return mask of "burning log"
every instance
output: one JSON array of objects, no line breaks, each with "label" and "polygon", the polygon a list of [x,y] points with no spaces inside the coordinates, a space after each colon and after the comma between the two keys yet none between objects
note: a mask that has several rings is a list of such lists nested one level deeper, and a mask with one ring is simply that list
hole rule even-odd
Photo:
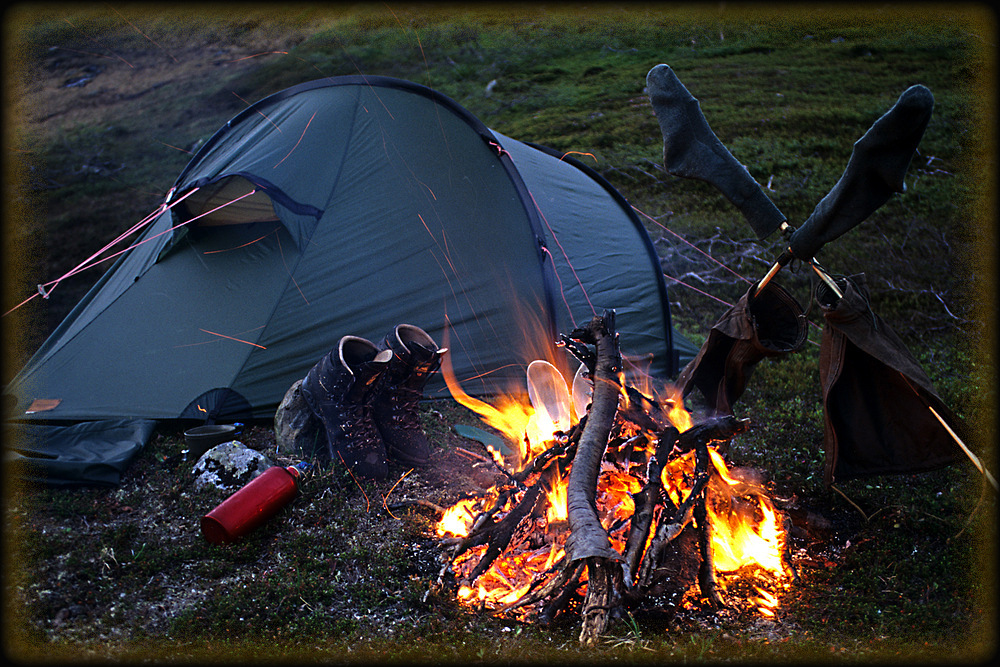
[{"label": "burning log", "polygon": [[[634,496],[636,510],[633,515],[626,544],[625,562],[623,568],[623,578],[626,586],[631,587],[634,583],[633,578],[647,543],[657,505],[662,504],[663,488],[661,478],[664,464],[680,433],[670,425],[659,436],[654,454],[649,461],[647,469],[647,482],[642,491]],[[659,548],[657,555],[663,548]]]},{"label": "burning log", "polygon": [[[748,563],[759,564],[771,583],[790,571],[787,544],[779,539],[787,518],[778,515],[758,483],[732,478],[719,451],[749,424],[726,414],[693,425],[677,391],[672,397],[652,399],[624,383],[613,312],[607,312],[564,339],[565,346],[589,369],[594,388],[587,410],[566,433],[553,426],[551,438],[543,448],[525,431],[504,432],[524,439],[528,458],[519,459],[517,472],[506,471],[489,499],[484,498],[464,535],[441,541],[448,551],[441,575],[453,569],[460,599],[476,598],[498,615],[535,605],[538,620],[548,623],[586,588],[581,604],[581,643],[593,644],[625,607],[637,607],[672,590],[677,594],[697,582],[702,597],[715,609],[726,605],[717,573],[734,573]],[[746,557],[740,552],[762,547],[766,554]],[[562,410],[552,397],[539,397],[535,397]],[[494,408],[479,413],[496,417]],[[764,535],[742,536],[759,529]],[[558,377],[547,367],[548,379]]]},{"label": "burning log", "polygon": [[582,612],[583,626],[580,637],[581,643],[592,644],[606,627],[620,601],[620,585],[622,581],[621,556],[611,545],[608,534],[598,518],[595,499],[599,472],[617,412],[621,388],[617,380],[621,370],[621,358],[614,326],[614,312],[606,311],[602,317],[595,317],[586,328],[574,332],[574,339],[595,345],[596,357],[593,375],[594,391],[587,424],[582,433],[567,487],[567,506],[570,535],[566,542],[567,564],[571,565],[581,560],[586,560],[588,576],[587,593]]},{"label": "burning log", "polygon": [[541,488],[538,484],[528,488],[514,508],[499,523],[492,523],[476,534],[475,538],[468,540],[463,548],[467,548],[481,544],[488,544],[487,550],[468,577],[470,582],[478,578],[506,548],[522,520],[535,508]]},{"label": "burning log", "polygon": [[729,439],[745,428],[746,423],[728,415],[696,426],[678,435],[672,446],[672,450],[685,451],[695,450],[695,480],[687,497],[675,511],[672,520],[661,522],[649,547],[640,572],[638,586],[639,590],[648,589],[654,582],[654,572],[661,562],[664,548],[681,533],[693,517],[698,524],[701,565],[699,573],[699,582],[703,595],[717,606],[725,606],[717,592],[712,560],[710,526],[707,515],[705,491],[711,475],[711,462],[707,446],[709,442]]},{"label": "burning log", "polygon": [[[522,521],[530,515],[543,510],[546,497],[541,495],[542,481],[551,464],[563,455],[572,460],[581,429],[573,428],[563,444],[549,448],[518,473],[505,473],[512,485],[501,489],[491,507],[483,511],[474,518],[469,532],[464,538],[448,538],[441,541],[444,545],[452,547],[448,559],[448,563],[475,547],[487,544],[487,549],[473,570],[465,578],[464,584],[472,584],[508,546]],[[521,498],[511,510],[498,521],[494,521],[494,517],[499,514],[519,490],[524,490]],[[525,487],[523,483],[534,476],[535,482]],[[447,563],[441,572],[442,576],[448,568]]]}]

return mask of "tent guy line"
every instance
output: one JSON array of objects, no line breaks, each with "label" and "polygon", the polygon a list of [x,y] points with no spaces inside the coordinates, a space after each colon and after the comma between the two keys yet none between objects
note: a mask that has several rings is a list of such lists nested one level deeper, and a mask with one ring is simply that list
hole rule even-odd
[{"label": "tent guy line", "polygon": [[131,246],[115,254],[98,261],[93,260],[132,234],[138,231],[162,214],[197,191],[196,187],[174,202],[167,204],[170,195],[168,194],[164,202],[152,212],[119,236],[62,276],[49,282],[37,285],[37,292],[5,312],[2,316],[6,316],[40,295],[47,300],[55,286],[67,279],[85,270],[123,253],[137,246]]},{"label": "tent guy line", "polygon": [[[44,298],[48,298],[54,288],[45,290],[48,285],[56,285],[69,277],[119,256],[137,247],[168,233],[172,232],[210,214],[229,206],[256,193],[256,189],[197,216],[189,219],[155,235],[140,241],[113,254],[88,264],[95,256],[99,255],[115,243],[119,242],[123,237],[119,238],[77,267],[61,277],[43,285],[38,285],[39,293],[33,295],[5,313],[5,316],[23,305],[40,294]],[[142,225],[148,224],[154,218],[170,209],[176,204],[199,189],[195,188],[167,207],[162,206],[144,220]],[[122,236],[127,236],[130,232]]]},{"label": "tent guy line", "polygon": [[[545,224],[552,238],[558,246],[585,298],[594,316],[598,314],[592,302],[586,289],[562,244],[549,223],[544,213],[538,205],[538,203],[529,187],[527,190],[533,204],[540,217]],[[572,318],[572,312],[570,309],[571,318],[575,328],[576,324],[575,318]],[[551,258],[551,252],[543,246],[544,250]],[[562,285],[560,280],[560,287],[562,290]]]}]

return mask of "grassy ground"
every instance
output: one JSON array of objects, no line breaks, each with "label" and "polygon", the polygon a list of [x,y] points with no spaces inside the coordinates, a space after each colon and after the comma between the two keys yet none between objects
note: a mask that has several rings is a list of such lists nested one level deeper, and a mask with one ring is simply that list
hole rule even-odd
[{"label": "grassy ground", "polygon": [[[747,284],[695,252],[676,234],[750,280],[761,276],[780,251],[777,237],[760,247],[733,208],[707,185],[670,177],[662,170],[660,132],[643,90],[646,71],[668,62],[696,97],[717,135],[747,167],[793,224],[804,219],[842,173],[854,142],[909,84],[924,83],[936,96],[934,115],[907,178],[908,189],[817,258],[835,273],[866,273],[874,307],[911,347],[946,402],[974,427],[971,445],[994,468],[992,301],[993,181],[992,99],[995,29],[976,8],[870,9],[861,14],[804,8],[606,6],[587,12],[540,12],[527,6],[439,10],[378,5],[336,11],[283,5],[281,12],[252,6],[238,16],[188,6],[172,9],[49,7],[7,14],[8,48],[21,47],[6,88],[9,186],[4,223],[4,312],[31,294],[36,284],[60,275],[155,207],[196,147],[249,102],[303,80],[358,72],[402,77],[440,89],[502,134],[581,154],[643,213],[658,249],[709,297],[679,284],[670,286],[675,324],[697,342]],[[857,507],[822,485],[822,419],[817,368],[819,328],[801,354],[760,366],[737,409],[754,427],[732,445],[731,462],[761,468],[778,496],[789,497],[830,524],[821,544],[801,543],[803,583],[783,600],[778,622],[707,613],[669,620],[638,616],[592,652],[577,648],[573,623],[544,629],[464,611],[444,595],[428,595],[436,569],[429,514],[411,510],[398,519],[375,501],[395,480],[360,491],[337,476],[312,479],[290,512],[295,521],[270,527],[239,546],[223,549],[200,542],[194,518],[220,500],[185,489],[173,459],[182,447],[177,432],[161,431],[129,472],[121,489],[21,490],[8,498],[5,527],[17,529],[6,596],[22,619],[13,638],[25,653],[129,657],[144,654],[202,657],[427,661],[752,660],[907,660],[978,659],[993,650],[995,634],[994,497],[967,462],[927,475],[847,481],[839,486]],[[60,286],[48,301],[35,299],[5,318],[5,381],[99,275],[94,272]],[[424,413],[443,457],[456,441],[449,424],[478,422],[450,404]],[[812,278],[802,270],[782,273],[782,284],[806,304]],[[274,445],[265,424],[254,435],[263,450]]]}]

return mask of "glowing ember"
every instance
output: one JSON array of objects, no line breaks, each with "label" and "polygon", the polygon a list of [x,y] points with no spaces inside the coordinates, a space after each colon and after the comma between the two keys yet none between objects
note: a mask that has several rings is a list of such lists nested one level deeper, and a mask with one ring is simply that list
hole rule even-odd
[{"label": "glowing ember", "polygon": [[758,606],[759,612],[766,617],[774,617],[778,601],[777,597],[757,586],[754,586],[759,596],[750,600]]}]

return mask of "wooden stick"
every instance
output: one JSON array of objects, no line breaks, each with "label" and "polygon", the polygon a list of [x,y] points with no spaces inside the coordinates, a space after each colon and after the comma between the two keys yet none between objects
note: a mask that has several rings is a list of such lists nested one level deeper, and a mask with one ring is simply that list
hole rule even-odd
[{"label": "wooden stick", "polygon": [[996,480],[984,466],[979,459],[965,444],[962,440],[952,429],[941,416],[936,412],[932,406],[928,406],[928,408],[969,458],[972,462],[986,478],[994,488],[996,490],[1000,490]]},{"label": "wooden stick", "polygon": [[869,520],[869,516],[852,500],[840,489],[834,484],[830,484],[830,488],[840,495],[858,511],[862,516],[866,522]]},{"label": "wooden stick", "polygon": [[614,311],[606,310],[602,316],[595,316],[585,329],[574,331],[573,337],[582,342],[593,344],[596,352],[593,396],[586,426],[581,434],[567,484],[567,511],[570,533],[565,546],[569,566],[586,561],[588,575],[587,590],[581,611],[582,623],[580,643],[592,646],[607,627],[621,603],[621,587],[623,583],[621,557],[610,543],[609,536],[597,516],[595,498],[600,469],[616,414],[621,389],[618,378],[622,365],[614,323]]},{"label": "wooden stick", "polygon": [[838,287],[832,277],[824,270],[811,260],[808,263],[821,279],[827,284],[837,297],[838,299],[843,297],[843,292]]},{"label": "wooden stick", "polygon": [[598,476],[617,410],[620,391],[617,374],[621,367],[621,358],[614,329],[613,311],[602,316],[595,316],[584,331],[579,331],[582,342],[595,344],[597,358],[595,366],[593,398],[586,426],[581,434],[567,484],[567,512],[570,531],[565,548],[571,562],[592,557],[599,557],[617,560],[620,556],[611,545],[608,535],[597,514],[595,501]]},{"label": "wooden stick", "polygon": [[[777,273],[781,269],[793,258],[790,249],[785,249],[765,276],[760,281],[754,294],[755,298],[759,294],[766,285]],[[781,223],[779,230],[787,236],[794,231],[786,221]]]},{"label": "wooden stick", "polygon": [[[695,501],[693,508],[693,515],[697,524],[699,549],[701,560],[698,576],[699,585],[702,595],[707,598],[715,608],[721,608],[726,606],[718,590],[711,544],[712,526],[707,513],[707,485],[704,485],[698,496],[691,494]],[[699,442],[695,448],[695,457],[696,461],[695,474],[707,480],[714,469],[708,451],[707,443]]]},{"label": "wooden stick", "polygon": [[647,483],[641,491],[634,496],[635,509],[631,519],[630,528],[627,536],[625,554],[625,562],[623,566],[623,583],[628,587],[632,587],[638,574],[640,561],[647,543],[654,516],[655,508],[659,502],[662,489],[662,470],[667,456],[680,434],[676,428],[669,427],[659,435],[655,451],[647,466]]},{"label": "wooden stick", "polygon": [[[788,263],[792,257],[789,250],[786,250],[778,259],[768,272],[757,285],[754,296],[758,296],[768,282],[776,275],[778,271]],[[808,262],[810,266],[817,274],[830,288],[839,299],[844,295],[831,276],[811,259]]]},{"label": "wooden stick", "polygon": [[766,285],[777,273],[786,264],[781,262],[780,258],[779,258],[764,277],[760,281],[754,294],[755,298],[760,293]]}]

